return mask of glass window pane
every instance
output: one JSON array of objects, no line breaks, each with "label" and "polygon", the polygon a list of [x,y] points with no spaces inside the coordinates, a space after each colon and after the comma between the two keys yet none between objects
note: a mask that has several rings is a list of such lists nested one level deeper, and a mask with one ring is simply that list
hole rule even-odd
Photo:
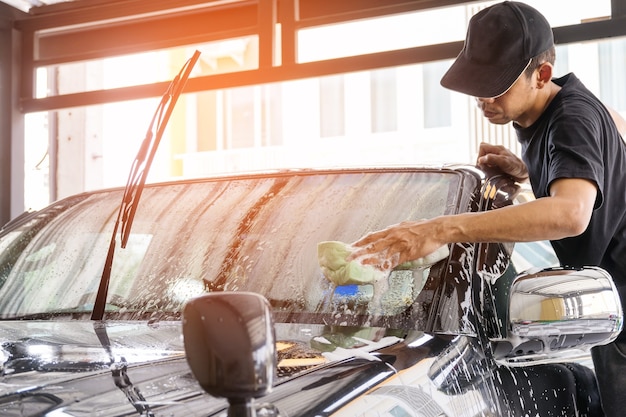
[{"label": "glass window pane", "polygon": [[[371,53],[453,41],[464,38],[465,16],[465,7],[460,7],[435,9],[430,11],[404,14],[304,29],[300,30],[297,35],[298,49],[298,62],[305,62]],[[450,22],[447,30],[441,30],[441,21]]]},{"label": "glass window pane", "polygon": [[342,75],[320,78],[320,115],[321,137],[342,136],[345,131],[345,115],[344,80]]},{"label": "glass window pane", "polygon": [[592,1],[586,0],[552,0],[548,1],[536,0],[525,0],[524,2],[540,11],[550,23],[552,27],[564,26],[581,23],[581,22],[606,18],[611,15],[611,0],[596,0]]},{"label": "glass window pane", "polygon": [[194,45],[109,58],[50,66],[38,70],[46,69],[57,81],[56,85],[47,85],[47,78],[38,76],[36,89],[39,97],[50,96],[123,87],[169,81],[176,75],[187,59],[198,49],[201,53],[200,58],[192,73],[192,77],[234,72],[258,68],[258,35],[241,38],[224,40],[204,44]]},{"label": "glass window pane", "polygon": [[599,79],[600,85],[600,95],[602,100],[608,105],[621,112],[626,111],[626,79],[623,74],[626,74],[626,39],[619,39],[608,42],[603,42],[598,45],[599,53],[599,65],[600,75]]},{"label": "glass window pane", "polygon": [[255,119],[255,87],[241,87],[227,91],[227,99],[225,111],[225,123],[227,134],[226,148],[244,148],[254,146],[256,120]]},{"label": "glass window pane", "polygon": [[283,134],[282,107],[283,103],[282,94],[282,84],[278,83],[263,86],[262,120],[263,126],[261,132],[263,146],[274,146],[283,144]]},{"label": "glass window pane", "polygon": [[371,106],[372,132],[376,133],[393,131],[397,130],[397,89],[396,72],[395,68],[386,69],[371,71]]},{"label": "glass window pane", "polygon": [[423,96],[424,108],[424,128],[430,128],[444,127],[452,125],[451,102],[450,91],[440,85],[440,79],[450,65],[449,61],[423,64],[423,80],[424,92]]},{"label": "glass window pane", "polygon": [[[223,182],[217,181],[180,183],[165,187],[145,187],[127,247],[115,253],[109,290],[109,301],[123,308],[127,301],[140,309],[129,309],[128,314],[143,311],[179,311],[187,297],[199,294],[206,285],[257,292],[284,306],[297,305],[313,313],[330,306],[321,299],[329,294],[330,285],[320,272],[316,256],[318,243],[333,238],[349,243],[366,232],[403,221],[435,217],[464,209],[472,187],[460,188],[460,181],[467,182],[457,173],[390,171],[378,174],[364,173],[317,174],[313,173],[291,177],[269,176]],[[0,239],[0,246],[17,249],[6,251],[0,259],[0,278],[8,279],[0,291],[3,316],[72,309],[90,313],[111,237],[114,217],[122,197],[122,190],[113,190],[62,202]],[[394,296],[387,312],[394,314],[412,302],[398,304]],[[295,287],[293,276],[304,277]],[[398,198],[406,200],[410,204],[397,204]],[[32,241],[33,230],[41,231]],[[401,285],[402,272],[395,275]],[[360,192],[351,192],[357,184]],[[200,245],[196,236],[204,236]],[[348,206],[351,210],[335,210]],[[433,272],[433,280],[441,272]]]},{"label": "glass window pane", "polygon": [[[431,10],[421,11],[308,28],[300,30],[297,34],[298,50],[297,62],[307,62],[428,45],[457,41],[465,39],[467,23],[471,16],[483,8],[495,3],[493,1],[466,5],[438,8]],[[611,16],[611,0],[599,0],[591,2],[587,0],[552,0],[548,2],[541,0],[530,0],[525,2],[536,8],[545,16],[553,27],[569,25]],[[442,22],[445,22],[445,30],[442,30]]]}]

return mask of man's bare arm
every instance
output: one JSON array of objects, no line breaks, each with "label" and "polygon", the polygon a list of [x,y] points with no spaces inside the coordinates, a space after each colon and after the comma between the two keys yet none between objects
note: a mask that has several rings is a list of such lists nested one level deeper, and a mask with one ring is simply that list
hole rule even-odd
[{"label": "man's bare arm", "polygon": [[392,268],[402,263],[421,258],[435,251],[443,245],[459,242],[514,242],[548,240],[554,240],[579,235],[587,228],[595,202],[597,193],[596,185],[592,182],[584,179],[561,179],[554,182],[551,188],[551,196],[520,204],[486,212],[472,213],[437,217],[427,221],[404,222],[370,234],[352,244],[358,249],[351,254],[350,259],[358,258],[364,263]]}]

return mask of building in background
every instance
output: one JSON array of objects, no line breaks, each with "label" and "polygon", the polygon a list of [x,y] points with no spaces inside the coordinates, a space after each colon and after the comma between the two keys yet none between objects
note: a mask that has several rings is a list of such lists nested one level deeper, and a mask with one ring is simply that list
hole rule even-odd
[{"label": "building in background", "polygon": [[[404,165],[439,165],[443,163],[474,163],[478,143],[484,140],[520,151],[511,127],[490,125],[479,113],[472,98],[443,89],[438,82],[452,61],[440,61],[262,85],[181,95],[168,126],[149,177],[150,182],[216,173],[271,169],[334,166],[399,164]],[[35,209],[47,205],[51,200],[87,190],[124,185],[131,165],[158,103],[158,98],[27,115],[26,182],[25,207]],[[164,81],[172,78],[196,48],[203,52],[192,76],[232,72],[255,68],[258,58],[258,38],[248,37],[206,44],[41,69],[39,88],[41,96]],[[495,2],[446,8],[308,29],[299,33],[299,62],[306,62],[464,39],[468,19],[481,8]],[[611,107],[626,115],[626,38],[558,46],[556,74],[562,75],[572,70]],[[567,7],[574,15],[568,16],[557,9],[547,10],[545,2],[534,6],[544,12],[554,27],[609,14],[609,2],[583,2],[580,7]],[[440,30],[441,22],[445,19],[453,30]]]}]

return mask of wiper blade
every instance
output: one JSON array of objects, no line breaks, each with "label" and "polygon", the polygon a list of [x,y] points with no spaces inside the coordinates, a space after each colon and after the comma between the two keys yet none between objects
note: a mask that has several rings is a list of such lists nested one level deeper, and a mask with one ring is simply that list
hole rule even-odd
[{"label": "wiper blade", "polygon": [[[195,64],[201,52],[195,51],[194,55],[189,59],[171,83],[163,96],[150,124],[145,138],[133,163],[118,216],[118,220],[121,215],[121,247],[125,249],[136,210],[151,164],[171,114]],[[155,124],[157,130],[155,136],[152,135]]]},{"label": "wiper blade", "polygon": [[127,373],[127,365],[126,361],[122,356],[121,362],[117,362],[113,353],[112,346],[105,323],[100,322],[94,322],[94,331],[104,349],[109,357],[110,363],[110,367],[115,385],[123,392],[130,403],[141,416],[154,417],[154,414],[139,388],[134,385]]},{"label": "wiper blade", "polygon": [[[192,57],[187,61],[178,74],[172,81],[163,95],[150,124],[147,133],[133,162],[113,231],[105,264],[91,318],[93,320],[103,320],[110,279],[113,259],[116,243],[116,235],[121,222],[121,247],[126,248],[136,210],[155,154],[174,107],[200,55],[200,51],[195,51]],[[156,126],[156,134],[153,133]]]}]

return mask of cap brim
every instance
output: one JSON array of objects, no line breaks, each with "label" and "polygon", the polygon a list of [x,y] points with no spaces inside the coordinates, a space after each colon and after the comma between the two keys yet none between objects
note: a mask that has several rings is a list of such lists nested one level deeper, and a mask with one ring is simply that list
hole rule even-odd
[{"label": "cap brim", "polygon": [[505,93],[515,82],[528,65],[530,61],[525,61],[505,66],[492,66],[474,63],[466,58],[462,52],[441,79],[441,85],[446,88],[466,94],[475,97],[490,98],[499,96]]}]

